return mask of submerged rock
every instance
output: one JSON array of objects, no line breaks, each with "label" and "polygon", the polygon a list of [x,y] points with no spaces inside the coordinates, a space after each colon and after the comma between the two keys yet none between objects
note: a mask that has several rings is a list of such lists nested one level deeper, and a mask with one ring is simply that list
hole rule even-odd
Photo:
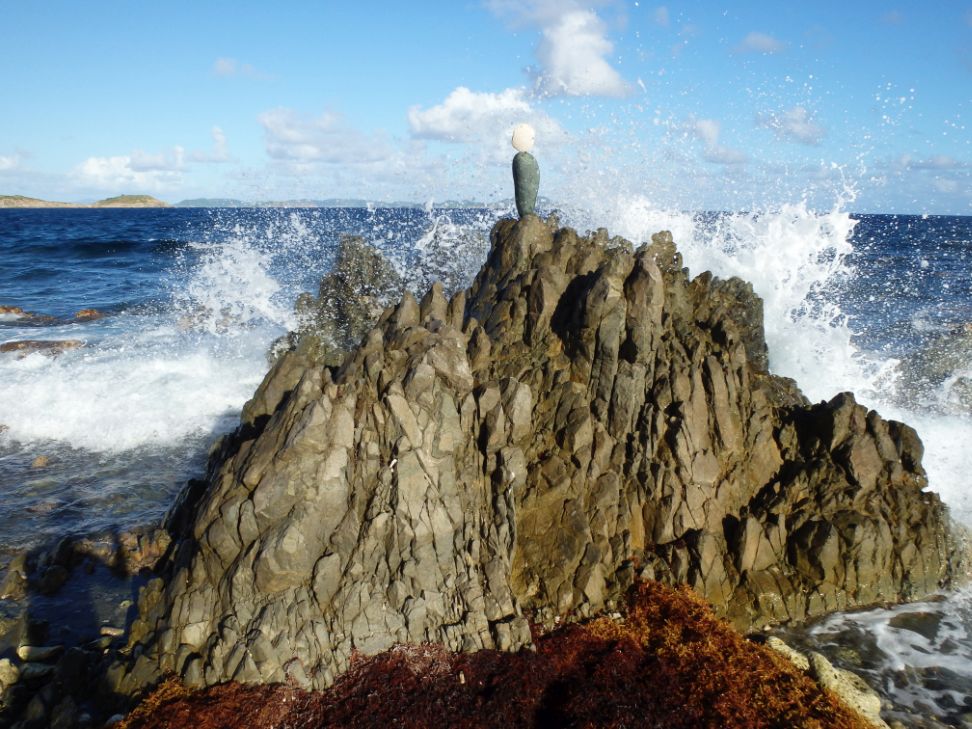
[{"label": "submerged rock", "polygon": [[39,353],[50,356],[57,356],[68,350],[76,349],[85,346],[84,342],[80,340],[23,340],[6,342],[0,345],[0,353],[18,352],[22,357],[32,353]]},{"label": "submerged rock", "polygon": [[408,293],[359,336],[351,323],[333,328],[334,343],[361,342],[340,360],[329,344],[316,351],[301,344],[281,355],[246,408],[239,429],[215,445],[206,480],[191,483],[167,518],[176,539],[164,575],[144,588],[129,643],[130,661],[112,670],[114,689],[129,695],[173,671],[192,684],[290,681],[302,687],[325,688],[348,668],[353,654],[377,654],[399,643],[438,643],[454,651],[531,646],[527,616],[543,624],[613,609],[636,576],[692,586],[742,630],[879,601],[901,601],[926,594],[955,578],[959,570],[943,504],[925,488],[921,443],[912,429],[869,412],[848,393],[811,406],[793,382],[767,373],[760,300],[746,282],[703,274],[691,280],[667,232],[638,248],[604,233],[585,238],[532,217],[495,225],[488,259],[470,289],[447,299],[437,284],[419,302]]},{"label": "submerged rock", "polygon": [[93,308],[84,308],[75,313],[74,318],[78,321],[93,321],[106,317],[105,313]]}]

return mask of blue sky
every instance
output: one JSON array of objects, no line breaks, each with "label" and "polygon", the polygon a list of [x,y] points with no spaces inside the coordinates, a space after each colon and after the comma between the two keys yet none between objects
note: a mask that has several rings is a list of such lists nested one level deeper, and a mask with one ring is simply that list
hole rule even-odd
[{"label": "blue sky", "polygon": [[521,120],[535,124],[542,193],[558,201],[609,196],[641,196],[662,207],[734,209],[771,206],[804,200],[821,209],[840,201],[854,211],[972,214],[972,1],[934,2],[694,2],[494,0],[429,3],[292,3],[272,10],[266,2],[92,2],[6,3],[0,61],[5,72],[0,110],[0,193],[66,200],[91,200],[122,193],[149,193],[171,202],[198,196],[270,199],[349,197],[377,200],[499,200],[510,197],[510,129]]}]

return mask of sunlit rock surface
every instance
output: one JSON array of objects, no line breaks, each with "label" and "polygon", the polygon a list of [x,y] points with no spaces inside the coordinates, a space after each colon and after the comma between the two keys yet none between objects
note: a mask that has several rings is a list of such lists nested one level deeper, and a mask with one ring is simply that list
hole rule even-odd
[{"label": "sunlit rock surface", "polygon": [[747,282],[689,276],[668,233],[639,248],[602,231],[585,238],[532,216],[495,225],[488,259],[470,289],[447,300],[437,285],[419,302],[407,293],[336,367],[328,367],[302,347],[282,354],[247,407],[239,429],[215,446],[206,480],[192,483],[169,518],[177,542],[163,576],[144,589],[129,643],[130,662],[117,664],[110,675],[121,693],[131,693],[171,671],[193,684],[290,681],[321,689],[346,670],[353,653],[375,654],[401,643],[438,643],[451,650],[518,649],[531,643],[527,619],[547,623],[612,609],[636,576],[692,585],[740,629],[880,601],[899,601],[923,595],[952,580],[958,569],[943,505],[925,487],[921,443],[912,429],[868,412],[848,394],[811,406],[791,381],[767,373],[761,302]]}]

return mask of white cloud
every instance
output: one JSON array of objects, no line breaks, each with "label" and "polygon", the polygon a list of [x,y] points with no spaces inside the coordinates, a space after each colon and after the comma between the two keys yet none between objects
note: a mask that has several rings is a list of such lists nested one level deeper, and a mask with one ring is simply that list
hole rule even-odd
[{"label": "white cloud", "polygon": [[391,153],[383,138],[369,136],[346,126],[341,116],[332,112],[327,112],[315,117],[303,115],[289,108],[278,108],[259,114],[258,121],[264,129],[267,154],[274,160],[302,164],[342,164],[349,165],[370,163],[387,159]]},{"label": "white cloud", "polygon": [[693,119],[685,124],[685,130],[697,139],[703,143],[703,149],[702,156],[705,161],[718,164],[729,165],[741,164],[747,161],[747,156],[742,152],[720,144],[721,125],[718,121],[711,119]]},{"label": "white cloud", "polygon": [[515,23],[540,26],[542,38],[536,50],[539,67],[534,74],[538,91],[548,95],[624,97],[631,89],[607,58],[615,48],[608,38],[606,25],[594,11],[583,7],[573,0],[487,0],[487,6],[496,14],[512,18]]},{"label": "white cloud", "polygon": [[141,150],[134,150],[128,158],[131,170],[135,172],[170,172],[182,170],[184,166],[185,152],[183,148],[177,145],[171,151],[154,154],[147,153]]},{"label": "white cloud", "polygon": [[670,15],[667,6],[658,6],[654,12],[654,22],[661,27],[668,27],[670,24]]},{"label": "white cloud", "polygon": [[108,157],[90,157],[75,168],[72,175],[82,186],[116,192],[159,191],[173,188],[182,182],[182,174],[180,168],[173,166],[174,159],[165,155],[150,155],[140,152],[135,152],[131,155],[123,155]]},{"label": "white cloud", "polygon": [[21,158],[19,154],[12,155],[0,155],[0,172],[12,171],[18,168],[21,162]]},{"label": "white cloud", "polygon": [[588,96],[606,96],[617,97],[626,95],[631,89],[605,58],[613,49],[613,45],[605,36],[604,24],[593,11],[578,10],[563,14],[556,23],[543,29],[543,38],[537,50],[537,55],[541,65],[541,72],[538,77],[540,88],[551,95]]},{"label": "white cloud", "polygon": [[498,93],[476,92],[461,86],[451,92],[443,102],[424,110],[414,105],[407,114],[412,137],[462,143],[489,144],[499,141],[506,146],[513,126],[520,122],[528,122],[535,127],[539,144],[562,141],[565,135],[558,123],[544,113],[533,108],[523,89],[507,89]]},{"label": "white cloud", "polygon": [[772,54],[777,53],[783,50],[785,46],[782,42],[770,35],[754,31],[749,33],[740,43],[736,48],[736,51],[742,53],[755,53]]},{"label": "white cloud", "polygon": [[211,132],[213,140],[213,148],[211,152],[194,151],[190,155],[190,160],[194,162],[207,163],[221,163],[230,161],[231,158],[228,151],[226,136],[222,129],[218,126],[213,126]]},{"label": "white cloud", "polygon": [[805,107],[798,105],[791,109],[780,112],[767,112],[757,115],[756,123],[775,132],[778,138],[810,145],[819,144],[825,134],[824,128],[815,122],[812,116]]},{"label": "white cloud", "polygon": [[266,79],[268,76],[251,65],[247,63],[242,63],[233,58],[225,57],[219,57],[214,62],[212,69],[212,73],[221,77],[230,77],[239,76],[257,79]]}]

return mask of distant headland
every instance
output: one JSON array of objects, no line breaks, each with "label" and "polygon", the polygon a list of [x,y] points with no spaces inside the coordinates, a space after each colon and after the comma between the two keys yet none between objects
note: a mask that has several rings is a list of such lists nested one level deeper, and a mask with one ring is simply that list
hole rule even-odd
[{"label": "distant headland", "polygon": [[18,195],[0,195],[0,208],[152,208],[171,207],[167,203],[148,195],[121,195],[100,200],[89,204],[49,201]]},{"label": "distant headland", "polygon": [[[19,195],[0,195],[0,209],[5,208],[425,208],[430,204],[412,201],[378,201],[344,198],[247,201],[229,198],[197,198],[168,203],[148,195],[120,195],[90,203],[51,201]],[[434,202],[434,208],[465,208],[508,207],[512,201],[492,203],[470,200],[446,200]],[[551,207],[550,201],[541,197],[541,203]]]}]

